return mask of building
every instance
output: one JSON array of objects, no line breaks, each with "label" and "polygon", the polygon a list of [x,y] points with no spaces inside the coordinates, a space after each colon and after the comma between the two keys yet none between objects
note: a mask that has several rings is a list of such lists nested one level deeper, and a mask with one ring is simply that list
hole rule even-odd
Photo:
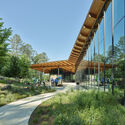
[{"label": "building", "polygon": [[[86,70],[87,68],[88,72],[83,72],[88,75],[94,74],[92,75],[98,75],[98,79],[100,79],[100,73],[104,73],[104,81],[106,76],[105,72],[107,68],[108,69],[107,67],[112,68],[111,72],[112,72],[110,77],[113,83],[114,81],[114,75],[115,77],[118,72],[114,72],[118,69],[116,69],[116,65],[118,65],[118,61],[121,59],[124,63],[124,73],[125,73],[125,0],[93,0],[93,2],[91,6],[84,22],[76,40],[68,60],[60,61],[50,62],[39,64],[35,64],[31,66],[31,68],[47,73],[52,73],[57,68],[56,73],[60,74],[59,73],[60,68],[62,70],[64,74],[75,73],[80,71],[79,67],[81,62],[87,66],[85,70]],[[84,60],[88,61],[88,65],[85,64],[87,63],[83,63],[82,60]],[[88,81],[91,79],[87,77]],[[121,74],[124,76],[125,76],[125,74]]]}]

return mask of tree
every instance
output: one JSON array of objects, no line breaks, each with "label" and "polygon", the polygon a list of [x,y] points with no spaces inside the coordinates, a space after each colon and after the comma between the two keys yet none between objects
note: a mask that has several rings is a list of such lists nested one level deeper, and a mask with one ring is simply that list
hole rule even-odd
[{"label": "tree", "polygon": [[34,50],[33,50],[32,46],[29,44],[25,44],[25,43],[20,47],[20,51],[21,55],[23,55],[27,56],[30,61],[33,61],[33,57],[38,53]]},{"label": "tree", "polygon": [[[5,41],[8,41],[9,37],[10,36],[12,31],[11,32],[11,28],[6,29],[8,28],[3,28],[3,24],[5,23],[1,22],[0,23],[0,72],[1,70],[1,69],[3,66],[5,62],[5,58],[7,54],[8,50],[8,46],[9,44]],[[2,20],[0,17],[0,22]]]},{"label": "tree", "polygon": [[[117,43],[114,47],[114,53],[113,62],[116,66],[114,69],[114,78],[118,80],[121,79],[122,79],[125,77],[123,76],[125,71],[124,72],[125,68],[124,70],[125,60],[124,61],[125,52],[124,54],[125,45],[124,41],[125,39],[125,35],[124,37],[120,37],[120,39],[118,43],[118,45]],[[108,63],[112,63],[112,46],[109,46],[108,53],[107,57],[106,57],[108,61]],[[108,71],[105,72],[109,75],[107,76],[111,76],[111,70],[110,72]]]},{"label": "tree", "polygon": [[12,55],[8,56],[7,61],[7,62],[2,69],[2,75],[9,77],[18,77],[19,79],[21,70],[20,65],[20,61],[19,57],[15,56],[10,56]]},{"label": "tree", "polygon": [[15,56],[12,56],[10,60],[10,77],[18,77],[19,79],[21,70],[20,65],[20,61],[19,57]]},{"label": "tree", "polygon": [[12,55],[18,56],[19,54],[20,56],[20,48],[22,47],[23,43],[19,35],[15,34],[10,40],[11,50]]},{"label": "tree", "polygon": [[119,49],[119,58],[120,60],[124,60],[125,54],[125,36],[123,37],[121,37],[119,41],[117,46]]},{"label": "tree", "polygon": [[98,55],[96,52],[95,57],[94,59],[93,57],[93,61],[98,62],[104,62],[104,56],[100,54]]},{"label": "tree", "polygon": [[47,55],[44,51],[43,53],[38,54],[35,56],[33,60],[34,64],[39,64],[45,62],[47,62],[49,60]]},{"label": "tree", "polygon": [[12,76],[11,75],[10,69],[11,55],[7,55],[9,56],[6,56],[6,60],[5,58],[6,62],[1,69],[1,75],[8,77]]},{"label": "tree", "polygon": [[30,73],[29,69],[30,71],[30,61],[27,57],[27,56],[24,55],[19,58],[18,56],[9,55],[7,58],[7,62],[6,63],[3,67],[1,71],[2,71],[2,75],[4,76],[11,77],[26,78],[29,78],[31,73]]},{"label": "tree", "polygon": [[107,57],[108,63],[112,63],[112,58],[113,60],[113,62],[117,63],[118,60],[120,56],[120,52],[119,54],[120,50],[120,49],[117,45],[115,46],[114,47],[114,56],[112,56],[112,46],[109,46],[108,51],[108,56]]},{"label": "tree", "polygon": [[11,50],[11,54],[15,56],[22,56],[23,55],[27,56],[30,61],[33,62],[34,55],[35,57],[37,53],[35,50],[34,51],[31,45],[30,44],[26,44],[26,43],[22,41],[19,35],[15,34],[10,40]]},{"label": "tree", "polygon": [[21,78],[25,78],[29,77],[29,72],[30,64],[30,60],[26,57],[28,56],[23,55],[22,57],[21,55],[20,62],[20,76]]}]

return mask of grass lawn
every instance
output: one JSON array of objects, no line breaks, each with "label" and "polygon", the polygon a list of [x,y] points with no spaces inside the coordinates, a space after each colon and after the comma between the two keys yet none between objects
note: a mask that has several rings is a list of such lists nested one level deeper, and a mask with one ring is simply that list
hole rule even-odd
[{"label": "grass lawn", "polygon": [[9,103],[17,100],[20,99],[31,96],[44,93],[50,92],[54,92],[56,90],[45,87],[35,87],[32,85],[26,85],[23,83],[16,83],[10,84],[11,86],[11,88],[7,90],[2,91],[1,88],[5,87],[7,84],[4,82],[6,81],[0,80],[0,106],[2,106]]},{"label": "grass lawn", "polygon": [[80,91],[74,91],[70,92],[66,92],[68,93],[58,95],[39,105],[36,109],[31,116],[29,121],[29,125],[125,125],[125,107],[122,106],[122,96],[124,94],[119,92],[121,91],[117,91],[115,96],[112,96],[112,94],[108,92],[104,93],[105,92],[91,91],[86,92]]}]

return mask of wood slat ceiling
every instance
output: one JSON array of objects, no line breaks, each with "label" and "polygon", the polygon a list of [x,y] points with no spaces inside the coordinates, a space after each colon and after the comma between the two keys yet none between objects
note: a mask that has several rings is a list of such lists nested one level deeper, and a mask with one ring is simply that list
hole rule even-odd
[{"label": "wood slat ceiling", "polygon": [[67,71],[75,73],[75,65],[71,62],[70,62],[67,60],[62,60],[64,61],[60,61],[48,62],[39,64],[35,64],[31,65],[32,70],[33,69],[47,73],[48,73],[53,69],[61,68],[62,69],[65,71]]},{"label": "wood slat ceiling", "polygon": [[[31,68],[37,70],[47,73],[48,73],[53,69],[61,68],[65,71],[67,71],[75,73],[81,61],[86,54],[86,52],[88,48],[91,43],[90,36],[92,40],[94,35],[93,30],[96,31],[98,27],[97,21],[98,19],[98,23],[100,23],[102,19],[103,16],[100,17],[101,12],[103,7],[105,6],[105,10],[107,8],[111,0],[93,0],[93,2],[88,13],[86,18],[80,31],[77,38],[70,55],[68,59],[69,60],[58,61],[43,63],[39,64],[35,64],[31,65]],[[85,66],[85,63],[84,64]]]}]

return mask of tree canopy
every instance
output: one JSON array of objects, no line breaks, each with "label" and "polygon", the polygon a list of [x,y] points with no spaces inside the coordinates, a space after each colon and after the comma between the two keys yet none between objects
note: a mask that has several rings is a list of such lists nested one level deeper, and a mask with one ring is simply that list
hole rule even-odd
[{"label": "tree canopy", "polygon": [[18,34],[11,36],[12,32],[11,28],[4,28],[4,22],[3,24],[2,19],[0,19],[1,23],[0,21],[0,74],[4,76],[10,77],[27,78],[31,78],[33,76],[38,75],[37,72],[29,68],[32,63],[39,63],[46,62],[48,61],[48,57],[46,53],[44,52],[38,54],[32,47],[30,44],[24,42]]},{"label": "tree canopy", "polygon": [[7,55],[8,51],[8,45],[10,45],[6,42],[9,40],[9,35],[10,37],[12,30],[11,32],[11,28],[4,28],[3,24],[4,25],[4,23],[2,21],[1,17],[0,20],[1,21],[0,24],[0,72],[1,70],[1,69],[5,62],[5,56]]},{"label": "tree canopy", "polygon": [[44,51],[43,53],[37,54],[34,58],[33,62],[35,63],[33,64],[39,64],[45,62],[47,62],[49,59],[46,53]]}]

